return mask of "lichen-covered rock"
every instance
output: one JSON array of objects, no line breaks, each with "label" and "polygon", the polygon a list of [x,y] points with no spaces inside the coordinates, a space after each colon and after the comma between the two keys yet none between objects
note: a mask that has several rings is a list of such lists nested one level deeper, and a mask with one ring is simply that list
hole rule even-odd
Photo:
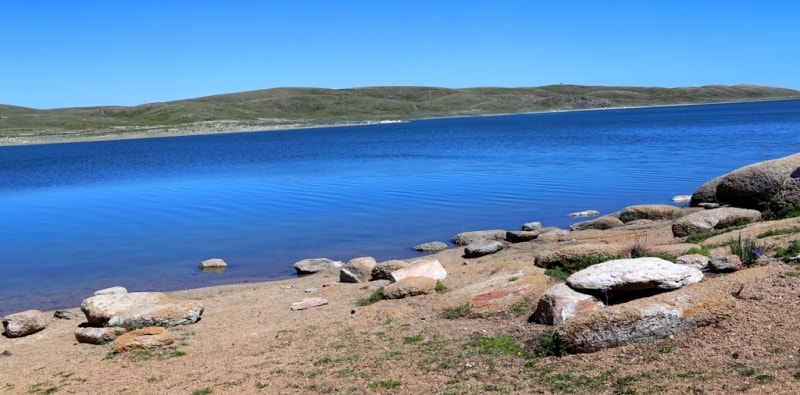
[{"label": "lichen-covered rock", "polygon": [[537,267],[548,268],[567,262],[579,262],[588,259],[612,259],[622,257],[630,247],[619,244],[593,243],[582,243],[584,244],[565,245],[552,250],[548,250],[542,251],[536,255],[534,263]]},{"label": "lichen-covered rock", "polygon": [[731,254],[724,255],[716,255],[711,257],[709,261],[708,265],[711,270],[715,272],[729,272],[741,270],[744,266],[739,256]]},{"label": "lichen-covered rock", "polygon": [[657,204],[651,204],[649,205],[637,205],[624,208],[620,213],[619,218],[621,221],[626,223],[631,221],[644,219],[653,220],[671,220],[679,218],[683,215],[682,211],[677,207],[669,205]]},{"label": "lichen-covered rock", "polygon": [[156,327],[147,327],[139,329],[123,334],[116,338],[112,344],[112,348],[113,352],[118,353],[136,350],[145,350],[167,346],[173,343],[172,335],[166,328],[154,326]]},{"label": "lichen-covered rock", "polygon": [[395,283],[385,286],[383,294],[385,299],[400,299],[413,296],[430,294],[434,292],[437,280],[429,277],[407,277]]},{"label": "lichen-covered rock", "polygon": [[43,313],[38,310],[28,310],[26,311],[20,312],[8,315],[2,318],[2,322],[6,336],[10,338],[23,337],[40,331],[46,328],[47,322]]},{"label": "lichen-covered rock", "polygon": [[580,293],[570,288],[565,283],[559,283],[547,290],[540,298],[533,316],[534,321],[541,324],[552,325],[557,325],[568,319],[601,309],[605,305],[593,296]]},{"label": "lichen-covered rock", "polygon": [[672,225],[672,229],[674,237],[684,237],[694,233],[705,232],[715,229],[720,229],[732,226],[738,223],[759,221],[762,217],[761,213],[756,210],[731,207],[722,207],[720,208],[712,209],[694,212],[676,221]]}]

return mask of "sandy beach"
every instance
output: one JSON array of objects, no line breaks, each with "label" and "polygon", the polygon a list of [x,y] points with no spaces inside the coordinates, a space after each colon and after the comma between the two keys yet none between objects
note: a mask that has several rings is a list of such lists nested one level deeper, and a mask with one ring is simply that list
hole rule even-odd
[{"label": "sandy beach", "polygon": [[[540,294],[554,282],[532,263],[535,253],[565,243],[646,243],[662,246],[681,242],[672,237],[668,220],[644,226],[631,226],[603,231],[574,231],[558,240],[515,243],[497,253],[478,258],[463,258],[463,248],[453,248],[434,255],[448,271],[444,292],[359,306],[358,301],[386,283],[339,283],[338,268],[283,281],[239,284],[169,293],[176,300],[201,300],[206,311],[196,324],[169,328],[176,341],[172,347],[145,352],[111,353],[110,345],[78,344],[73,333],[82,320],[50,319],[46,330],[21,338],[0,337],[0,393],[27,393],[226,394],[375,393],[714,393],[747,391],[786,394],[795,392],[800,368],[796,346],[800,336],[800,320],[796,318],[800,281],[793,267],[782,265],[760,267],[707,279],[693,287],[715,287],[742,291],[730,320],[651,342],[609,349],[597,353],[550,357],[535,354],[547,326],[528,322]],[[746,236],[771,228],[800,226],[800,218],[752,225],[738,232]],[[291,304],[310,296],[328,299],[329,304],[301,311],[290,311]],[[455,307],[471,305],[464,317],[447,316]],[[768,239],[770,244],[786,244],[791,234]],[[500,341],[511,349],[487,346]],[[83,317],[79,308],[69,310]],[[717,237],[735,237],[733,233]]]}]

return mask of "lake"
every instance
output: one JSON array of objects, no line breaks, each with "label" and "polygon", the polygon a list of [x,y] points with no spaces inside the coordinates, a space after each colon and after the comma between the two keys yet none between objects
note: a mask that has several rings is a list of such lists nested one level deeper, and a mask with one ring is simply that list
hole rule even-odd
[{"label": "lake", "polygon": [[[31,308],[46,310],[76,306],[96,290],[121,284],[131,291],[169,290],[293,277],[293,263],[304,258],[326,257],[343,261],[362,256],[374,256],[378,261],[418,256],[412,246],[426,241],[449,241],[457,232],[486,229],[518,230],[525,221],[566,228],[583,219],[569,218],[568,213],[592,209],[607,214],[633,204],[670,203],[673,195],[690,194],[705,181],[745,165],[798,152],[800,145],[800,100],[547,113],[422,120],[401,123],[181,137],[0,147],[0,315]],[[223,257],[230,266],[222,273],[202,273],[197,266],[202,260]]]}]

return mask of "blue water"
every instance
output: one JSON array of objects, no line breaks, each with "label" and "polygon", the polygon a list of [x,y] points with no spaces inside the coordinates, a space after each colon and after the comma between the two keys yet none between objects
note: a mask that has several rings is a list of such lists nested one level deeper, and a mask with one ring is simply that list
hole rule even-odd
[{"label": "blue water", "polygon": [[[531,114],[413,121],[409,123],[135,140],[0,147],[0,315],[29,308],[51,309],[76,306],[94,290],[120,284],[133,291],[180,289],[218,284],[286,278],[295,274],[291,264],[303,258],[324,257],[343,260],[369,255],[379,260],[414,257],[413,245],[434,240],[447,241],[457,232],[484,229],[519,229],[522,223],[539,220],[546,226],[567,227],[576,221],[567,214],[592,208],[608,214],[633,204],[670,203],[673,195],[690,194],[703,182],[746,164],[796,153],[800,145],[800,100],[766,102]],[[213,256],[225,259],[230,267],[222,274],[199,272],[198,263]]]}]

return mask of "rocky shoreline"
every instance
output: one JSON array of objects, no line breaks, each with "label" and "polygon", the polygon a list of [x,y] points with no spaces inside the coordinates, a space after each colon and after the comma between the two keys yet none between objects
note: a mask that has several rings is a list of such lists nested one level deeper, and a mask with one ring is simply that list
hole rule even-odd
[{"label": "rocky shoreline", "polygon": [[[799,306],[800,279],[792,256],[778,256],[774,251],[791,249],[800,237],[800,217],[766,221],[748,207],[728,207],[727,195],[748,202],[729,185],[746,185],[749,192],[757,178],[764,185],[782,184],[785,189],[761,188],[762,201],[778,212],[798,203],[800,196],[792,194],[800,154],[749,166],[713,180],[715,202],[709,202],[708,184],[693,195],[693,207],[645,205],[627,207],[617,213],[579,223],[568,231],[525,222],[518,230],[489,230],[459,233],[451,241],[455,246],[415,260],[376,261],[366,256],[345,263],[326,260],[297,263],[298,278],[266,283],[241,284],[148,295],[112,288],[88,297],[80,308],[23,317],[4,317],[5,336],[0,339],[0,389],[10,393],[37,391],[155,393],[309,393],[351,389],[348,393],[382,393],[396,387],[405,392],[471,393],[476,391],[614,393],[621,389],[660,393],[717,392],[755,388],[776,393],[792,393],[800,366],[793,362],[800,325],[791,312]],[[737,240],[757,240],[760,252],[753,262],[733,253],[730,245]],[[483,342],[501,342],[511,351],[485,351]],[[23,336],[19,329],[29,317],[32,330]],[[690,235],[708,235],[704,240],[689,240]],[[568,276],[565,281],[555,279],[559,270]],[[701,203],[718,203],[721,207],[700,207]],[[581,380],[564,381],[568,372]]]}]

